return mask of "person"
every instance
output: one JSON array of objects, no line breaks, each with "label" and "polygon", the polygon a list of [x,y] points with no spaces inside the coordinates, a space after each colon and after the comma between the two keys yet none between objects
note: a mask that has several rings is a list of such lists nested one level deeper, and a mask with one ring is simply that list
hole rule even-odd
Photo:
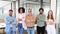
[{"label": "person", "polygon": [[35,17],[32,13],[32,9],[29,8],[28,10],[28,14],[26,16],[26,20],[25,21],[27,26],[27,30],[28,34],[34,34],[34,29],[35,21]]},{"label": "person", "polygon": [[8,16],[5,18],[6,28],[5,27],[6,34],[15,34],[16,28],[16,19],[13,15],[13,10],[9,10],[9,16]]},{"label": "person", "polygon": [[53,14],[53,11],[51,10],[49,10],[48,15],[46,21],[47,27],[46,25],[47,34],[56,34],[55,26],[55,22]]},{"label": "person", "polygon": [[41,8],[39,9],[39,13],[36,18],[37,22],[37,34],[44,34],[45,30],[45,21],[46,17],[44,13],[43,15],[44,10],[45,9]]},{"label": "person", "polygon": [[24,30],[24,26],[25,18],[25,8],[21,7],[18,9],[18,14],[16,16],[18,24],[18,34],[23,34]]}]

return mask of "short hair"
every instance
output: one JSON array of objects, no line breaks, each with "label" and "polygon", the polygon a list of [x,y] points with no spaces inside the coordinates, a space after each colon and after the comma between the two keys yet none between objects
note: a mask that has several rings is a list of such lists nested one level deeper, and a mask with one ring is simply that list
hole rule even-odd
[{"label": "short hair", "polygon": [[39,11],[41,10],[44,11],[44,9],[42,8],[40,8]]},{"label": "short hair", "polygon": [[21,7],[18,9],[18,13],[20,13],[20,9],[22,9],[22,12],[25,13],[25,8]]},{"label": "short hair", "polygon": [[32,10],[30,7],[28,10]]},{"label": "short hair", "polygon": [[11,10],[10,8],[9,13],[10,11],[13,12],[12,8]]},{"label": "short hair", "polygon": [[30,7],[28,10],[32,10]]}]

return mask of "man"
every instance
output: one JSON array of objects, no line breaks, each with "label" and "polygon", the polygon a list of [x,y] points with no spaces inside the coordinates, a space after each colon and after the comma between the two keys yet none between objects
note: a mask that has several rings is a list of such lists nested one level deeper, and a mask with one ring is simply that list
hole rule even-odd
[{"label": "man", "polygon": [[43,14],[44,10],[45,9],[41,8],[39,10],[39,14],[37,16],[37,34],[44,34],[45,28],[45,20],[46,16]]},{"label": "man", "polygon": [[9,16],[7,16],[5,20],[6,25],[5,32],[6,30],[6,34],[15,34],[16,28],[16,20],[14,16],[13,15],[13,10],[9,10]]},{"label": "man", "polygon": [[32,9],[28,9],[28,15],[26,15],[26,20],[27,30],[28,34],[34,34],[34,29],[35,21],[35,17],[32,13]]}]

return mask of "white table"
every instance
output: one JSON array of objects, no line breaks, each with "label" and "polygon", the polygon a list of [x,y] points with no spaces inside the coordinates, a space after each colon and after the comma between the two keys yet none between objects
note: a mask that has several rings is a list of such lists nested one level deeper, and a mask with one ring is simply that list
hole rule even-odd
[{"label": "white table", "polygon": [[5,32],[4,33],[6,25],[5,23],[0,23],[0,29],[3,29],[3,33],[0,34],[4,34]]}]

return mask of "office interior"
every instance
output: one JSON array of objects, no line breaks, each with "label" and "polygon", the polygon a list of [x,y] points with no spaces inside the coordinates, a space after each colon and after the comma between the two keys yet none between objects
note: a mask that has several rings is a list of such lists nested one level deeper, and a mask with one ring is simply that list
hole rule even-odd
[{"label": "office interior", "polygon": [[[5,24],[4,20],[6,16],[8,15],[8,11],[9,11],[9,9],[12,9],[13,10],[13,16],[16,16],[18,14],[18,9],[19,7],[24,7],[25,8],[25,12],[27,14],[28,10],[30,8],[32,9],[33,12],[33,14],[37,15],[37,14],[39,14],[39,8],[41,8],[41,7],[44,8],[44,14],[47,16],[47,14],[49,10],[53,10],[54,13],[55,19],[56,20],[56,25],[55,26],[56,26],[56,31],[57,33],[56,34],[60,34],[60,18],[59,17],[60,17],[60,0],[0,0],[0,33],[5,33],[4,29],[6,25]],[[36,30],[36,27],[35,27],[35,30]],[[27,32],[24,32],[27,33]],[[16,34],[18,34],[16,33]],[[36,25],[35,25],[36,26]],[[2,28],[2,29],[1,29]],[[17,28],[16,28],[17,29]],[[17,30],[16,30],[17,31]]]}]

